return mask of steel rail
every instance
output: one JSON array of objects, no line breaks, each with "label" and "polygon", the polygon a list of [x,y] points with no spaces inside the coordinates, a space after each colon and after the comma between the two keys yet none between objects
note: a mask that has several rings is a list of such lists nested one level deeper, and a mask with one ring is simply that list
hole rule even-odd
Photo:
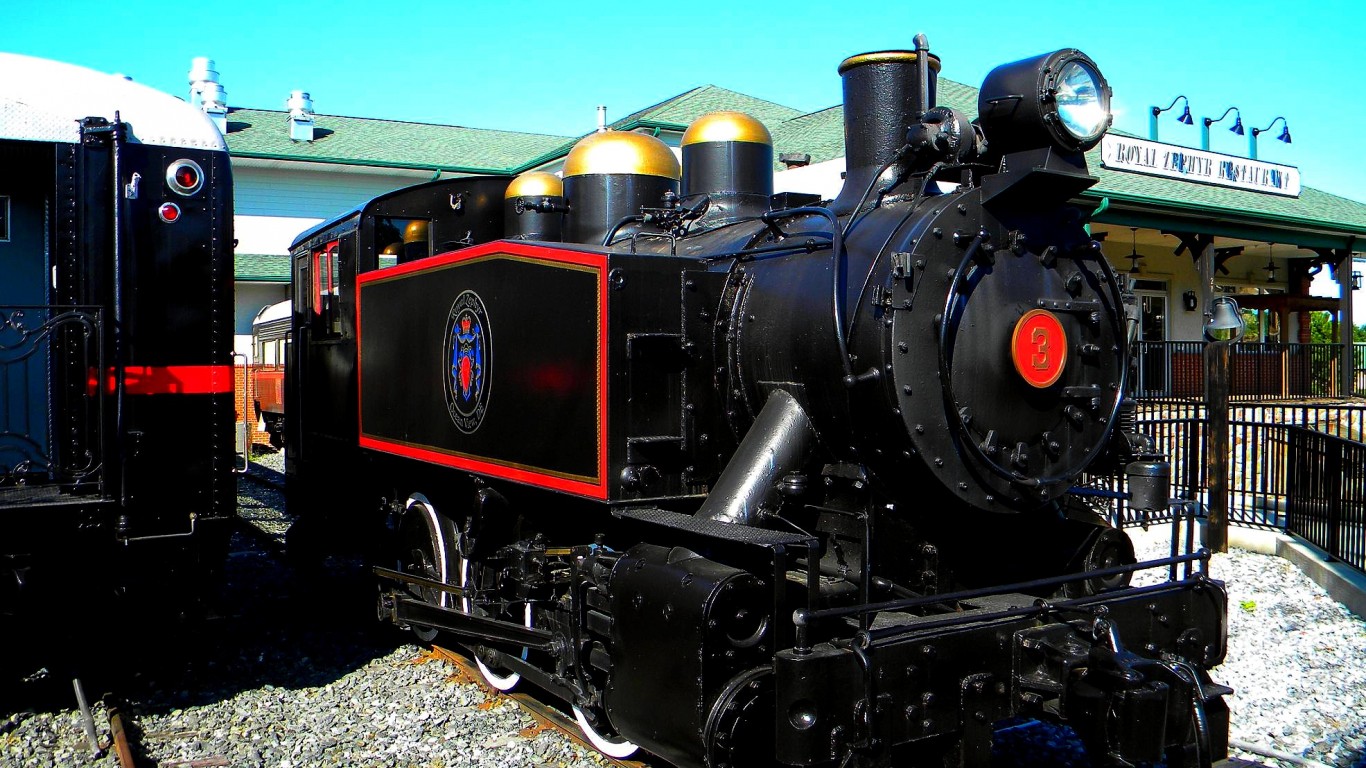
[{"label": "steel rail", "polygon": [[525,693],[497,691],[484,683],[478,670],[463,654],[434,644],[431,650],[431,656],[455,666],[491,698],[502,698],[510,700],[519,706],[543,728],[553,730],[563,735],[576,744],[598,756],[609,765],[621,768],[651,768],[649,764],[641,761],[617,759],[603,754],[585,738],[575,722],[561,711]]},{"label": "steel rail", "polygon": [[110,748],[117,759],[118,765],[122,768],[136,768],[129,732],[122,713],[118,707],[110,705],[108,711],[111,743]]}]

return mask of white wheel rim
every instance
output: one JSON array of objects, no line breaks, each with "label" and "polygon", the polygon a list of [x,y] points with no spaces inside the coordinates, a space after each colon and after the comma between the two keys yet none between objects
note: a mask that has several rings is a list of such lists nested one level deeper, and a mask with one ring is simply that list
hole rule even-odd
[{"label": "white wheel rim", "polygon": [[[485,665],[476,654],[475,659],[476,664],[485,681],[497,690],[506,692],[516,686],[520,680],[520,674],[514,672],[504,675],[498,674]],[[462,557],[460,564],[460,581],[459,585],[463,590],[468,583],[468,576],[470,569],[470,562]],[[527,627],[532,627],[532,615],[531,606],[528,602],[525,607],[524,622]],[[471,612],[471,605],[468,597],[462,597],[462,610],[467,614]],[[527,657],[527,649],[523,647],[522,659]]]},{"label": "white wheel rim", "polygon": [[[427,499],[421,494],[414,494],[408,499],[405,509],[410,510],[416,507],[420,509],[428,522],[435,546],[436,564],[441,582],[448,583],[447,552],[446,544],[437,513]],[[441,607],[449,607],[449,593],[442,591],[439,596],[437,604]]]},{"label": "white wheel rim", "polygon": [[617,759],[623,759],[632,755],[640,748],[636,744],[624,739],[613,741],[609,740],[591,727],[581,709],[577,706],[573,706],[572,710],[579,727],[594,747],[607,756]]}]

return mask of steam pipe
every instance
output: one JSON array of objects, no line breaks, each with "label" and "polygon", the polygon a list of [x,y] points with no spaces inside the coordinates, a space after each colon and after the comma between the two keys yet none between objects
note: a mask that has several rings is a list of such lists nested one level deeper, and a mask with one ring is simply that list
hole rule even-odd
[{"label": "steam pipe", "polygon": [[777,482],[786,474],[802,467],[815,444],[816,432],[802,407],[792,395],[782,390],[775,390],[769,397],[695,516],[702,519],[738,525],[752,525],[757,521],[760,509],[775,495]]}]

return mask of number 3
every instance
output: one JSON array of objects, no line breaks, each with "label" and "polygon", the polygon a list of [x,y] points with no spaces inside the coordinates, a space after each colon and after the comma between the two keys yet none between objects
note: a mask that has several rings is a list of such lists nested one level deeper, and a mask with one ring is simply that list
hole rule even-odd
[{"label": "number 3", "polygon": [[1032,330],[1031,341],[1036,350],[1031,359],[1031,363],[1034,368],[1038,370],[1047,370],[1049,363],[1049,336],[1046,330],[1042,328],[1036,328]]}]

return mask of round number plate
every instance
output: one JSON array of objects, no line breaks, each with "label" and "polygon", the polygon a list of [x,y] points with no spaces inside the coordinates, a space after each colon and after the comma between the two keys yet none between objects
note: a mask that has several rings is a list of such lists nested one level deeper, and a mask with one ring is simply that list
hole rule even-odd
[{"label": "round number plate", "polygon": [[1015,369],[1026,382],[1035,388],[1045,388],[1053,385],[1061,376],[1067,360],[1067,338],[1059,318],[1048,310],[1034,309],[1024,314],[1017,323],[1012,336],[1011,355]]}]

